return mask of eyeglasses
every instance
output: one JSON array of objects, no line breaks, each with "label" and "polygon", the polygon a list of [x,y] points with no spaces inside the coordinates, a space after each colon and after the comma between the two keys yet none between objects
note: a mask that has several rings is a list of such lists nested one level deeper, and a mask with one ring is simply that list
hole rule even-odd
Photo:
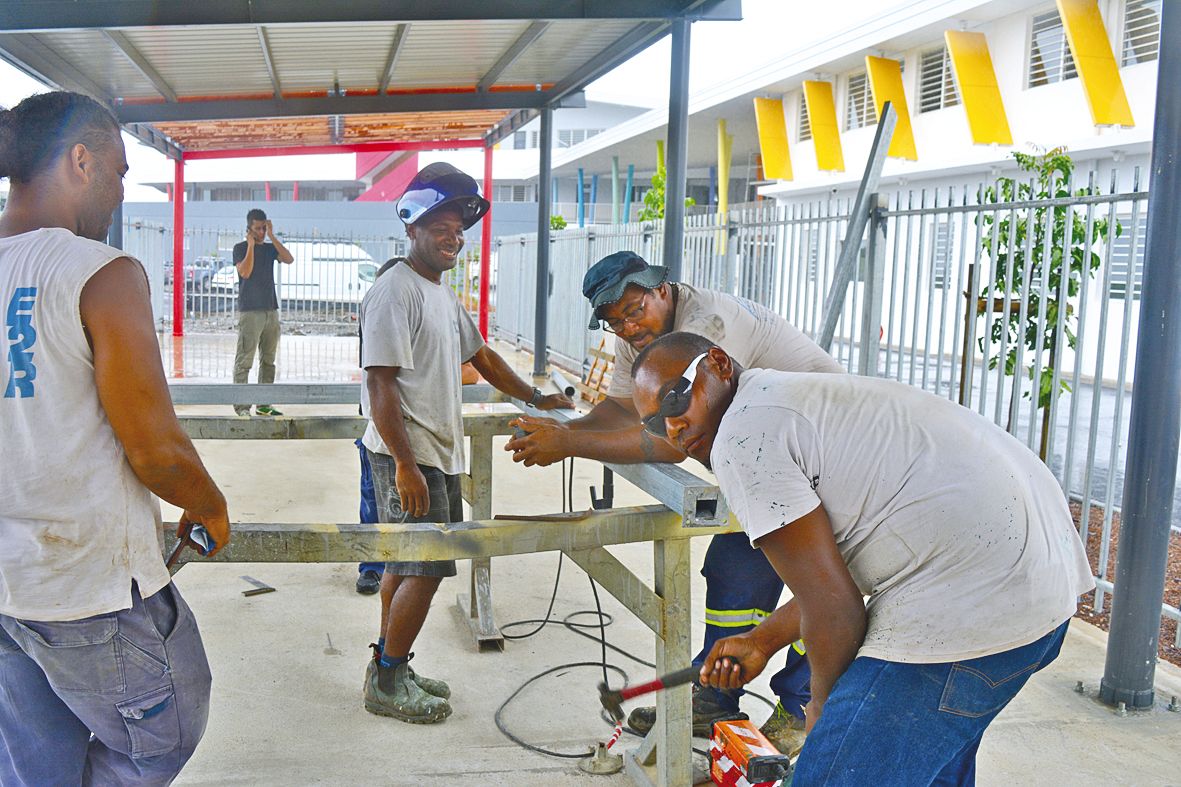
[{"label": "eyeglasses", "polygon": [[601,321],[602,327],[604,331],[614,334],[618,334],[623,329],[625,324],[629,324],[635,327],[644,314],[646,302],[651,290],[645,290],[643,296],[618,319],[604,320]]},{"label": "eyeglasses", "polygon": [[692,397],[692,390],[699,362],[709,354],[703,353],[694,358],[689,364],[682,376],[664,396],[656,413],[642,420],[643,428],[649,433],[659,437],[667,437],[666,422],[667,418],[683,415],[689,408]]}]

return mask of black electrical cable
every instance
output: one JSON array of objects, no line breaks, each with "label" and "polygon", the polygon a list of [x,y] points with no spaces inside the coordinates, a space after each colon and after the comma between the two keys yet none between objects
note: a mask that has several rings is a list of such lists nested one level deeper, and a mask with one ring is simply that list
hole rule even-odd
[{"label": "black electrical cable", "polygon": [[[550,756],[568,759],[580,759],[587,756],[586,751],[577,754],[552,751],[526,742],[508,730],[503,721],[502,713],[529,685],[546,676],[562,670],[586,667],[595,667],[601,669],[603,682],[609,684],[608,670],[616,672],[626,685],[629,675],[619,666],[608,663],[606,653],[609,649],[643,666],[654,669],[656,665],[606,641],[605,627],[614,623],[613,616],[603,612],[597,592],[597,584],[588,575],[596,608],[571,612],[560,621],[564,628],[600,645],[602,656],[600,662],[581,662],[561,664],[534,675],[518,687],[498,708],[493,717],[498,730],[510,740],[525,749]],[[534,636],[548,625],[559,622],[551,618],[560,581],[563,555],[559,552],[559,560],[550,601],[544,618],[513,621],[501,625],[502,636],[506,639],[519,640]],[[573,458],[569,458],[570,466],[567,473],[566,460],[562,461],[562,480],[563,514],[573,509]],[[508,635],[503,633],[506,628],[536,623],[535,629],[520,635]],[[582,615],[597,615],[597,623],[577,623],[570,619]],[[745,692],[775,709],[776,703],[757,693],[748,690]],[[637,737],[645,736],[625,724],[622,731]],[[614,727],[614,723],[604,712],[600,715],[607,724]],[[598,638],[582,629],[599,629]],[[707,756],[707,752],[694,748],[694,752]]]}]

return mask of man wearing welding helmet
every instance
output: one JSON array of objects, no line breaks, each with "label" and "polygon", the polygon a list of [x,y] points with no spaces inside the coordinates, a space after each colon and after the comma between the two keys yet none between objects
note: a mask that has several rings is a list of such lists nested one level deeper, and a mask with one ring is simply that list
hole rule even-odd
[{"label": "man wearing welding helmet", "polygon": [[[464,233],[490,209],[473,179],[447,163],[433,163],[418,171],[397,203],[398,217],[404,222],[410,245],[405,264],[396,265],[376,280],[360,306],[363,378],[361,412],[370,420],[362,440],[370,464],[379,522],[452,522],[463,520],[459,478],[464,466],[460,363],[470,361],[481,375],[496,388],[541,410],[573,406],[569,399],[559,394],[545,396],[516,375],[500,356],[492,351],[442,275],[456,266],[464,241]],[[444,681],[422,677],[410,666],[411,648],[425,621],[431,601],[442,579],[456,574],[455,561],[387,562],[381,583],[381,625],[364,683],[364,705],[369,712],[413,723],[440,722],[451,714],[450,689]]]},{"label": "man wearing welding helmet", "polygon": [[[582,290],[591,307],[590,329],[602,327],[615,335],[615,363],[607,398],[582,418],[562,424],[551,419],[522,417],[519,424],[530,434],[507,443],[517,462],[545,465],[571,455],[612,462],[681,462],[686,456],[666,442],[654,438],[642,429],[632,398],[632,365],[639,352],[658,338],[674,331],[686,331],[709,338],[749,366],[796,372],[841,373],[838,363],[805,335],[769,309],[743,298],[668,281],[667,268],[650,265],[632,251],[621,251],[605,257],[586,271]],[[706,623],[703,647],[694,663],[699,663],[719,638],[748,632],[776,608],[784,585],[760,551],[751,548],[743,533],[714,536],[701,569],[706,581]],[[792,754],[803,745],[804,707],[809,700],[809,670],[803,642],[797,642],[789,651],[785,667],[773,676],[770,684],[780,701],[762,731],[784,753]],[[713,721],[747,717],[739,711],[740,690],[728,692],[695,687],[693,698],[693,734],[707,738]],[[634,710],[628,724],[644,734],[655,724],[654,707]]]}]

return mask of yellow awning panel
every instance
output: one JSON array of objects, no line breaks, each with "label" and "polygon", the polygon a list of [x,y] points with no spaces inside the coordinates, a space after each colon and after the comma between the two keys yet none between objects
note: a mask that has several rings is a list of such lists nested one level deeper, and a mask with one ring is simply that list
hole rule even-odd
[{"label": "yellow awning panel", "polygon": [[832,86],[829,82],[804,80],[803,85],[804,97],[809,119],[817,162],[818,170],[842,172],[845,170]]},{"label": "yellow awning panel", "polygon": [[793,180],[782,99],[754,98],[757,126],[764,171],[766,179]]},{"label": "yellow awning panel", "polygon": [[1095,124],[1131,127],[1134,122],[1119,71],[1096,0],[1057,0],[1058,9]]},{"label": "yellow awning panel", "polygon": [[901,77],[901,64],[896,60],[872,56],[866,56],[866,64],[877,114],[880,121],[884,105],[887,101],[891,102],[898,117],[887,156],[912,160],[917,160],[917,154],[908,105]]},{"label": "yellow awning panel", "polygon": [[944,35],[952,66],[954,78],[966,112],[972,139],[975,144],[998,144],[1011,145],[1013,141],[985,35],[981,33],[954,31],[946,31]]}]

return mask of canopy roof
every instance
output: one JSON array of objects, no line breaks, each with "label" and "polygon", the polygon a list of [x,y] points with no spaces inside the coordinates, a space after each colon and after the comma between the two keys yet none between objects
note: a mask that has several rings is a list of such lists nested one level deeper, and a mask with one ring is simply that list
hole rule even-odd
[{"label": "canopy roof", "polygon": [[666,34],[673,19],[739,19],[741,0],[354,0],[336,4],[321,0],[215,0],[154,2],[150,0],[27,0],[0,4],[0,58],[54,87],[87,93],[110,105],[129,132],[175,158],[187,150],[463,139],[482,139],[492,144],[530,120],[542,107],[581,106],[583,87]]}]

